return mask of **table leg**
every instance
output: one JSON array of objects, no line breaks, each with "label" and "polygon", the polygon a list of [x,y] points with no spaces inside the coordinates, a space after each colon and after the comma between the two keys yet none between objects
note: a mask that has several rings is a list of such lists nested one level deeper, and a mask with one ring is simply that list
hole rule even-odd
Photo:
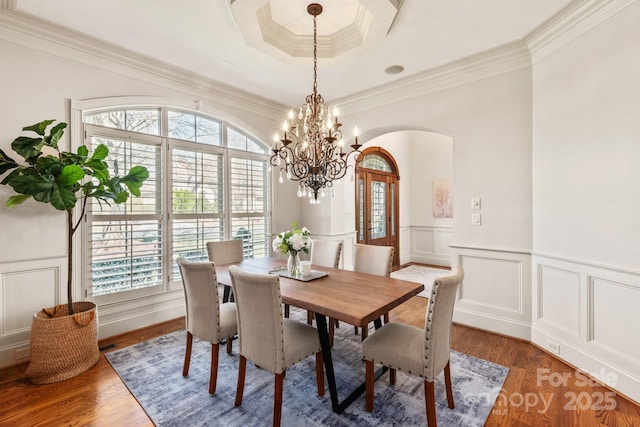
[{"label": "table leg", "polygon": [[[316,312],[315,315],[317,326],[324,362],[326,376],[331,399],[332,407],[333,411],[339,414],[343,412],[346,408],[365,392],[366,385],[364,382],[359,386],[348,396],[341,402],[339,402],[333,366],[326,316]],[[374,380],[376,380],[389,368],[383,367],[375,371]],[[382,324],[380,319],[376,319],[374,322],[376,329],[380,328]]]}]

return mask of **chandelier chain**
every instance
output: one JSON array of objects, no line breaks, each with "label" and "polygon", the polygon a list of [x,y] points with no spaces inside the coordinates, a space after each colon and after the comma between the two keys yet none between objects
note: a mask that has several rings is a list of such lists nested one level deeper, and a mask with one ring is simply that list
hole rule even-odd
[{"label": "chandelier chain", "polygon": [[302,197],[309,197],[311,203],[319,203],[318,196],[324,196],[326,188],[333,187],[334,181],[344,177],[348,168],[348,159],[353,156],[356,162],[362,159],[356,131],[350,153],[344,152],[342,126],[338,119],[336,108],[332,113],[317,89],[317,17],[322,11],[322,5],[315,3],[308,5],[307,12],[313,16],[313,92],[305,98],[305,103],[299,107],[297,114],[291,109],[282,126],[282,136],[276,133],[269,165],[280,168],[279,182],[283,182],[282,172],[286,172],[287,179],[299,182],[297,196]]}]

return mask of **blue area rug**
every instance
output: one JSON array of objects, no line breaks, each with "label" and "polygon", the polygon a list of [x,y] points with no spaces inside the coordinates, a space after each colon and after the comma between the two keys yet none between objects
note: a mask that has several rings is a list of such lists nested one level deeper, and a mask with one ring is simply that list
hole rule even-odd
[{"label": "blue area rug", "polygon": [[[224,346],[220,347],[218,380],[216,393],[212,396],[208,392],[210,357],[210,344],[194,339],[190,371],[188,377],[181,377],[185,347],[185,331],[180,331],[105,354],[107,359],[152,420],[158,426],[266,426],[272,424],[274,379],[272,373],[257,368],[248,361],[243,404],[239,407],[234,406],[238,364],[237,341],[232,355],[227,355]],[[364,408],[364,394],[341,415],[332,412],[328,388],[324,397],[318,397],[315,381],[315,359],[312,357],[287,369],[284,385],[282,426],[412,426],[425,425],[424,387],[421,379],[398,371],[396,385],[390,386],[387,372],[375,384],[374,412],[368,413]],[[457,352],[451,352],[451,374],[454,394],[455,410],[447,407],[442,373],[436,383],[436,409],[438,426],[483,426],[501,389],[509,368]],[[354,387],[364,381],[364,364],[361,360],[359,336],[355,335],[350,325],[343,324],[337,329],[333,354],[334,365],[340,400],[347,396]],[[302,318],[302,313],[292,313],[292,317]]]}]

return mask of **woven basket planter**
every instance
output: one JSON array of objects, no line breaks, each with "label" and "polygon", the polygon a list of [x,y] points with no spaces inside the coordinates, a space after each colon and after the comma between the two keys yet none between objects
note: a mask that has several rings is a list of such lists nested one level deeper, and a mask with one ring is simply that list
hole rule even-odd
[{"label": "woven basket planter", "polygon": [[[97,309],[95,304],[91,302],[77,302],[73,304],[75,315],[68,315],[68,308],[66,304],[42,310],[34,314],[31,331],[31,343],[30,347],[31,357],[26,373],[27,378],[34,384],[45,384],[65,380],[84,372],[96,364],[100,356],[97,338]],[[50,317],[44,312],[55,313],[54,317]]]}]

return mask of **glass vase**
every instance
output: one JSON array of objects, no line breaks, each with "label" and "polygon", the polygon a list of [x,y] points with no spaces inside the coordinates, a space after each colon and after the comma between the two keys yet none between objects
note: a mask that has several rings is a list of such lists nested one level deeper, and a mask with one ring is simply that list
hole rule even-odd
[{"label": "glass vase", "polygon": [[290,275],[296,276],[300,275],[300,260],[299,256],[297,252],[289,252],[289,255],[287,263],[287,268]]}]

